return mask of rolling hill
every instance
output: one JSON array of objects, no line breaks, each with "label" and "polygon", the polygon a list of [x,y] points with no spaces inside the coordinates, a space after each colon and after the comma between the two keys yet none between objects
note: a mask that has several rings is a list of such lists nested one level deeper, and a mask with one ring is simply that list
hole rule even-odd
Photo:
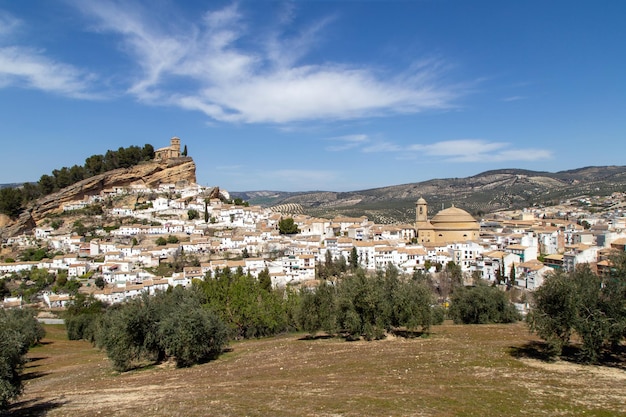
[{"label": "rolling hill", "polygon": [[287,204],[296,204],[302,206],[305,213],[321,217],[333,217],[338,215],[355,216],[367,215],[371,220],[381,223],[405,222],[413,220],[415,200],[423,196],[429,203],[429,209],[435,213],[443,205],[448,206],[453,203],[476,215],[502,210],[529,207],[535,205],[548,205],[579,196],[595,196],[608,195],[614,192],[626,192],[626,166],[591,166],[582,168],[553,173],[544,171],[533,171],[517,169],[507,169],[487,171],[467,178],[456,178],[436,179],[420,182],[349,192],[316,191],[302,192],[263,191],[231,192],[231,196],[241,198],[253,204],[268,207]]}]

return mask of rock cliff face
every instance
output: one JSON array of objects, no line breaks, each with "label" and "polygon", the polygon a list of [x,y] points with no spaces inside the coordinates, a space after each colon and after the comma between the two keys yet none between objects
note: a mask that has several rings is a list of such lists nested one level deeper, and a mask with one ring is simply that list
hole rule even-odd
[{"label": "rock cliff face", "polygon": [[158,188],[159,184],[166,183],[176,183],[183,182],[196,183],[196,167],[192,157],[181,157],[179,158],[172,158],[165,161],[151,161],[129,168],[122,168],[104,173],[81,181],[40,199],[31,204],[13,224],[7,226],[0,232],[2,236],[15,236],[33,228],[38,221],[44,218],[47,214],[61,211],[64,203],[81,200],[86,196],[96,195],[106,189],[129,186],[132,184],[143,185],[150,188]]}]

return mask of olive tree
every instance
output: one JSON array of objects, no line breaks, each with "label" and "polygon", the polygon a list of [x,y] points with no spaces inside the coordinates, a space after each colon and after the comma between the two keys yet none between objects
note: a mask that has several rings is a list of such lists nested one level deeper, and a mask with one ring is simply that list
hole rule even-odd
[{"label": "olive tree", "polygon": [[475,287],[468,288],[460,287],[452,294],[450,306],[449,314],[455,323],[472,324],[501,323],[509,323],[517,321],[521,318],[519,314],[507,298],[505,293],[496,287],[485,285],[487,284],[480,284]]},{"label": "olive tree", "polygon": [[612,259],[612,269],[605,276],[599,276],[591,270],[588,265],[581,265],[571,272],[557,271],[546,278],[542,286],[535,290],[533,308],[527,318],[530,329],[546,341],[549,354],[560,355],[564,346],[568,345],[572,336],[576,334],[581,338],[580,359],[586,362],[597,362],[603,350],[617,346],[625,338],[626,319],[626,254],[621,254]]},{"label": "olive tree", "polygon": [[211,311],[203,307],[200,296],[193,290],[185,290],[180,286],[171,291],[159,293],[154,296],[144,296],[110,308],[103,317],[96,340],[99,347],[104,347],[116,370],[125,371],[146,362],[158,363],[170,358],[175,359],[177,366],[188,366],[217,357],[227,342],[227,329],[221,320]]},{"label": "olive tree", "polygon": [[30,347],[36,345],[44,336],[45,332],[30,310],[0,310],[0,409],[6,408],[11,400],[15,399],[21,394],[23,387],[21,375],[22,367],[25,362],[25,355]]}]

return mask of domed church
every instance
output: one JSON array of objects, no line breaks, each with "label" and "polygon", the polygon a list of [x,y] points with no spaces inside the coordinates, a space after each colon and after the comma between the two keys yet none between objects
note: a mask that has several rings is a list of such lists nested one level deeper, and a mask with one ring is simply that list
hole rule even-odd
[{"label": "domed church", "polygon": [[429,221],[427,216],[428,206],[426,200],[421,197],[416,204],[416,221],[415,225],[417,234],[418,243],[440,243],[459,242],[479,239],[480,226],[479,222],[475,219],[466,211],[454,206],[444,209],[439,212]]}]

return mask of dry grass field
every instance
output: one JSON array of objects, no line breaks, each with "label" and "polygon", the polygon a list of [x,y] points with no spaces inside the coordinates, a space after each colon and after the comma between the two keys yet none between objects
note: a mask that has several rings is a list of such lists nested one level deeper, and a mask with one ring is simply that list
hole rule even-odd
[{"label": "dry grass field", "polygon": [[529,334],[524,324],[467,326],[446,324],[434,327],[430,337],[410,339],[395,337],[373,342],[348,342],[338,339],[321,338],[308,340],[296,335],[232,343],[228,352],[215,361],[185,369],[177,369],[169,364],[141,369],[121,374],[113,371],[105,355],[87,343],[67,340],[63,326],[46,326],[48,334],[43,345],[31,350],[25,371],[26,381],[24,393],[8,412],[12,416],[369,416],[605,416],[626,415],[626,371],[619,367],[579,365],[564,361],[547,362],[532,356],[535,338]]}]

